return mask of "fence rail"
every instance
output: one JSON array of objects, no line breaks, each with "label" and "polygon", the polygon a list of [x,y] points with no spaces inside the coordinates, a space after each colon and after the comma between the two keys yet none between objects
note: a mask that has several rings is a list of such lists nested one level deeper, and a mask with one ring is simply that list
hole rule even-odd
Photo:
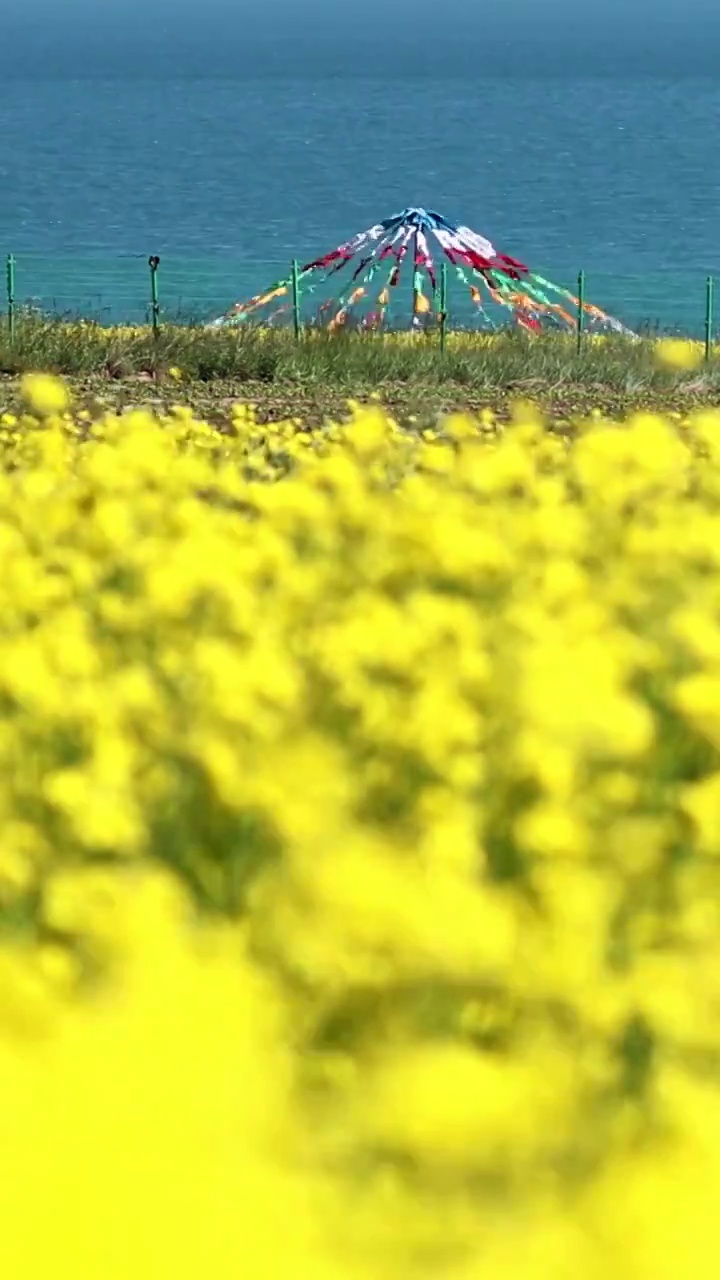
[{"label": "fence rail", "polygon": [[[252,296],[280,277],[292,280],[290,315],[296,335],[302,330],[303,282],[298,278],[297,264],[275,260],[251,260],[228,257],[180,258],[125,254],[109,258],[95,254],[58,256],[10,253],[6,255],[6,300],[7,328],[12,338],[19,315],[29,308],[58,317],[82,317],[103,324],[149,324],[156,332],[162,321],[174,323],[205,322],[225,313],[239,298]],[[715,278],[699,274],[694,285],[686,270],[615,276],[603,271],[571,271],[566,266],[546,273],[583,299],[595,303],[633,329],[648,332],[676,333],[704,341],[708,355],[715,339]],[[446,331],[469,328],[473,317],[472,305],[450,277],[443,274],[440,284],[439,316],[442,343]],[[578,308],[578,348],[584,341],[583,312]]]}]

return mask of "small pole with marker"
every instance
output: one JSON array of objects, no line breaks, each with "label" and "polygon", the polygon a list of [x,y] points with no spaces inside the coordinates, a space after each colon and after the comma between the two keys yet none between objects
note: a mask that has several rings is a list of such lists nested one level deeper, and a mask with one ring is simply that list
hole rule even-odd
[{"label": "small pole with marker", "polygon": [[292,297],[293,319],[295,341],[299,340],[301,331],[300,300],[300,284],[299,267],[297,259],[292,261]]},{"label": "small pole with marker", "polygon": [[156,255],[151,255],[148,261],[150,270],[151,286],[151,320],[153,336],[157,341],[159,331],[159,326],[160,310],[158,284],[158,270],[160,263],[160,258]]},{"label": "small pole with marker", "polygon": [[578,305],[577,328],[577,351],[579,355],[582,351],[585,323],[585,272],[581,269],[578,279]]},{"label": "small pole with marker", "polygon": [[441,265],[440,296],[440,346],[441,352],[445,352],[447,320],[448,319],[447,310],[448,299],[447,296],[447,263],[443,261]]},{"label": "small pole with marker", "polygon": [[714,321],[714,277],[708,276],[706,282],[706,304],[705,327],[705,358],[708,363],[711,360],[712,352]]},{"label": "small pole with marker", "polygon": [[10,253],[7,258],[7,308],[8,334],[10,343],[14,341],[15,323],[15,257]]},{"label": "small pole with marker", "polygon": [[418,264],[419,248],[418,232],[416,228],[413,239],[413,295],[412,318],[412,332],[416,331],[417,326],[419,291],[418,287],[420,278]]}]

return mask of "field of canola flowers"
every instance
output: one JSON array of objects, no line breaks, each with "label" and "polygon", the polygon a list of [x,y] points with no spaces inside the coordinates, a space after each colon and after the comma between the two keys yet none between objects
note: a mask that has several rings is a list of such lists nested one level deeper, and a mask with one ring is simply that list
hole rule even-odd
[{"label": "field of canola flowers", "polygon": [[127,1280],[313,1276],[314,1280],[684,1280],[710,1265],[720,1163],[720,412],[587,421],[561,434],[520,404],[509,427],[457,414],[422,435],[398,427],[378,404],[353,408],[346,422],[307,431],[295,420],[262,427],[242,408],[219,431],[179,407],[160,421],[144,411],[92,421],[53,379],[31,375],[23,385],[25,412],[0,421],[0,1152],[0,1272],[14,1279]]}]

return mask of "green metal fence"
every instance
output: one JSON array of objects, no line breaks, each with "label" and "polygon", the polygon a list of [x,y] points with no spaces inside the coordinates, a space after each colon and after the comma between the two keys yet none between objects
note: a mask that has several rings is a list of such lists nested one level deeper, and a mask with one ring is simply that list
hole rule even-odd
[{"label": "green metal fence", "polygon": [[[64,259],[41,255],[6,255],[6,309],[8,334],[13,340],[19,316],[33,309],[45,315],[84,317],[106,324],[127,323],[148,324],[157,335],[162,323],[204,322],[225,312],[239,297],[250,296],[269,280],[283,275],[291,281],[291,322],[296,338],[303,329],[303,284],[297,260],[291,263],[234,261],[219,257],[194,260],[127,255],[108,260],[97,256],[70,255]],[[577,292],[577,350],[582,352],[587,330],[582,304],[589,298],[623,320],[630,328],[680,333],[703,341],[709,359],[715,342],[714,277],[699,278],[693,290],[686,273],[615,278],[607,274],[583,270],[560,281]],[[440,345],[444,347],[447,331],[471,328],[467,298],[451,292],[446,268],[440,273],[437,318]]]}]

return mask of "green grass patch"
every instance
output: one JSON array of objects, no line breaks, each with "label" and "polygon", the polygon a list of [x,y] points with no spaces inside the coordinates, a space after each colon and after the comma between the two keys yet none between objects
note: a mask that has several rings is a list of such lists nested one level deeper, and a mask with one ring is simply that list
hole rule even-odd
[{"label": "green grass patch", "polygon": [[96,324],[19,316],[12,342],[6,329],[0,336],[0,371],[10,375],[37,368],[65,375],[102,374],[113,377],[178,368],[191,380],[235,379],[264,383],[316,383],[352,386],[362,382],[378,387],[405,382],[446,383],[477,388],[491,388],[532,380],[544,386],[598,384],[619,391],[632,392],[641,387],[665,391],[681,382],[694,387],[720,389],[720,360],[717,353],[700,371],[680,378],[657,366],[653,339],[586,338],[578,354],[575,335],[552,333],[536,337],[513,331],[490,336],[450,333],[443,352],[437,331],[421,335],[305,332],[297,342],[290,331],[251,328],[211,329],[201,326],[161,326],[156,338],[148,327],[105,328]]}]

